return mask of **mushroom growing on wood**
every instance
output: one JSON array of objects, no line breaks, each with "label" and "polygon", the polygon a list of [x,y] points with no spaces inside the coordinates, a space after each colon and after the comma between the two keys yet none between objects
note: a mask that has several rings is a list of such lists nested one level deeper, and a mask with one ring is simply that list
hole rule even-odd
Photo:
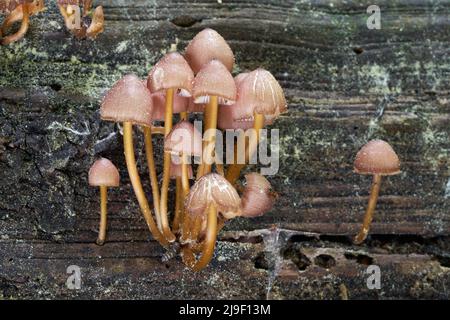
[{"label": "mushroom growing on wood", "polygon": [[[200,178],[192,187],[185,201],[185,208],[192,221],[199,220],[203,223],[197,224],[203,227],[200,231],[205,233],[205,239],[202,248],[201,256],[196,262],[192,257],[192,251],[188,249],[183,250],[183,255],[187,256],[184,260],[192,264],[188,266],[197,271],[203,269],[210,261],[213,255],[214,251],[217,233],[217,221],[219,213],[226,219],[231,219],[241,214],[241,201],[237,192],[233,186],[223,177],[214,173],[209,173]],[[192,241],[199,240],[196,238],[192,238],[185,244],[192,245]]]},{"label": "mushroom growing on wood", "polygon": [[273,191],[270,182],[263,176],[257,173],[250,173],[245,175],[246,183],[241,199],[242,199],[241,216],[251,218],[261,216],[272,208],[277,195]]},{"label": "mushroom growing on wood", "polygon": [[[93,1],[89,0],[77,1],[77,4],[71,4],[64,0],[59,0],[58,5],[60,12],[64,19],[66,28],[79,39],[88,38],[94,39],[99,34],[104,31],[104,19],[103,6],[97,6],[93,12],[91,10]],[[80,1],[82,4],[83,10],[81,10]]]},{"label": "mushroom growing on wood", "polygon": [[[165,138],[172,129],[173,113],[173,106],[174,94],[178,89],[185,96],[190,95],[192,91],[192,83],[194,78],[194,74],[186,61],[179,53],[171,52],[163,57],[151,70],[148,77],[147,86],[153,94],[160,91],[165,91],[166,102],[165,113],[164,132]],[[168,188],[170,180],[170,153],[164,152],[163,175],[163,179],[161,188],[160,213],[161,226],[164,234],[168,241],[171,242],[175,240],[175,237],[171,231],[169,225],[167,208],[168,194]]]},{"label": "mushroom growing on wood", "polygon": [[195,74],[196,74],[208,63],[213,60],[219,60],[231,73],[234,63],[234,55],[228,44],[222,36],[214,30],[209,28],[206,28],[200,32],[191,40],[186,49],[184,55]]},{"label": "mushroom growing on wood", "polygon": [[215,144],[215,131],[217,127],[218,109],[218,104],[233,104],[236,99],[236,86],[233,77],[224,65],[219,60],[212,60],[202,68],[196,76],[194,81],[193,92],[194,103],[207,104],[204,117],[205,127],[205,138],[202,161],[198,170],[197,178],[210,172],[213,159]]},{"label": "mushroom growing on wood", "polygon": [[239,177],[241,171],[256,150],[260,139],[261,131],[265,124],[273,122],[276,117],[287,110],[286,100],[282,89],[278,82],[269,71],[259,68],[237,79],[238,91],[238,99],[235,105],[231,106],[229,110],[225,105],[221,110],[221,114],[224,119],[221,123],[222,128],[227,128],[228,125],[232,128],[244,128],[249,127],[251,123],[256,135],[256,139],[251,139],[245,151],[245,163],[235,163],[230,166],[227,172],[226,177],[233,185]]},{"label": "mushroom growing on wood", "polygon": [[150,230],[155,239],[165,246],[167,245],[167,241],[161,233],[155,223],[145,194],[142,185],[137,168],[134,152],[133,139],[133,125],[152,126],[152,103],[151,96],[149,91],[137,76],[131,74],[125,76],[121,79],[108,91],[103,100],[101,106],[101,119],[116,122],[123,122],[123,128],[124,148],[127,167],[132,185],[143,215]]},{"label": "mushroom growing on wood", "polygon": [[[8,5],[6,3],[4,8],[9,15],[4,20],[0,29],[0,37],[3,37],[1,44],[6,45],[19,40],[25,35],[28,30],[29,24],[29,18],[33,15],[39,13],[45,9],[44,0],[34,0],[32,1],[19,2],[21,3],[20,5],[18,1],[9,1]],[[18,31],[13,34],[8,36],[3,36],[7,33],[8,29],[15,23],[21,21],[21,25]]]},{"label": "mushroom growing on wood", "polygon": [[100,158],[92,165],[89,171],[88,178],[90,186],[95,186],[100,187],[100,199],[101,215],[99,233],[98,238],[96,242],[99,245],[103,245],[105,241],[106,237],[107,221],[107,187],[119,187],[120,177],[119,173],[117,169],[111,161],[105,158]]},{"label": "mushroom growing on wood", "polygon": [[372,140],[362,147],[357,154],[354,164],[354,171],[359,174],[368,175],[373,175],[373,180],[368,204],[364,218],[362,227],[359,233],[355,236],[354,241],[355,244],[361,244],[367,237],[379,194],[382,176],[395,175],[400,173],[400,162],[398,156],[389,144],[382,140]]}]

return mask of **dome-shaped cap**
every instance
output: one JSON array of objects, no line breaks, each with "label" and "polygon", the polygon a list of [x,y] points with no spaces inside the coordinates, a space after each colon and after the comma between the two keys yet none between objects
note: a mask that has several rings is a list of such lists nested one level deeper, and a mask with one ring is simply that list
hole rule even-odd
[{"label": "dome-shaped cap", "polygon": [[188,45],[185,51],[185,57],[195,74],[196,74],[207,64],[212,60],[218,60],[223,63],[226,68],[231,72],[234,64],[234,55],[231,49],[223,37],[213,29],[207,28],[198,33],[191,41]]},{"label": "dome-shaped cap", "polygon": [[193,72],[183,56],[176,52],[171,52],[164,56],[151,70],[148,77],[147,85],[151,92],[154,93],[161,90],[174,89],[183,89],[183,94],[190,93],[192,92],[192,85],[194,78]]},{"label": "dome-shaped cap", "polygon": [[225,178],[218,174],[214,173],[209,173],[209,174],[202,176],[192,187],[185,201],[185,207],[188,213],[193,216],[204,217],[207,209],[211,203],[216,206],[218,213],[221,213],[226,219],[230,219],[240,215],[240,209],[241,201],[237,192],[235,189]]},{"label": "dome-shaped cap", "polygon": [[101,158],[94,162],[94,163],[91,167],[88,174],[89,185],[94,186],[100,186],[115,187],[119,186],[120,178],[119,173],[117,169],[111,161],[105,158]]},{"label": "dome-shaped cap", "polygon": [[[170,178],[173,179],[174,179],[178,177],[182,177],[182,165],[180,164],[175,163],[172,161],[171,160],[170,169]],[[193,170],[191,165],[188,165],[188,177],[189,179],[193,179]],[[180,158],[178,162],[181,163],[181,159]]]},{"label": "dome-shaped cap", "polygon": [[133,123],[147,126],[151,126],[152,114],[152,101],[150,92],[139,78],[135,75],[129,74],[120,79],[106,94],[102,101],[100,113],[101,113],[101,119],[116,122],[124,122],[128,121]]},{"label": "dome-shaped cap", "polygon": [[[153,109],[152,120],[157,121],[164,121],[165,119],[166,96],[164,91],[160,91],[151,94],[152,98],[153,105]],[[189,98],[178,95],[174,95],[173,104],[173,113],[176,114],[187,111],[188,106],[189,102]]]},{"label": "dome-shaped cap", "polygon": [[194,103],[208,103],[210,96],[218,96],[219,100],[219,104],[233,104],[236,99],[236,86],[233,77],[223,64],[217,60],[213,60],[204,66],[196,76],[194,80],[193,93]]},{"label": "dome-shaped cap", "polygon": [[174,126],[170,132],[166,137],[164,143],[164,150],[169,152],[172,154],[179,156],[183,154],[190,156],[201,156],[202,144],[202,135],[190,122],[186,121],[181,121]]},{"label": "dome-shaped cap", "polygon": [[242,197],[242,216],[251,218],[252,217],[256,217],[262,215],[271,209],[274,203],[275,199],[275,195],[271,190],[271,186],[269,181],[263,176],[257,173],[252,173],[245,175],[246,185]]},{"label": "dome-shaped cap", "polygon": [[358,151],[354,164],[354,172],[361,174],[369,174],[392,175],[400,173],[400,162],[398,156],[389,144],[382,140],[371,140]]}]

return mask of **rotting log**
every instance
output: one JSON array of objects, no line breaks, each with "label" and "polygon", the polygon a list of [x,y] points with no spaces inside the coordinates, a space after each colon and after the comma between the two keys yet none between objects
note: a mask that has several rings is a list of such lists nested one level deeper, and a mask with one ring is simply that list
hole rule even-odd
[{"label": "rotting log", "polygon": [[[343,298],[344,292],[351,298],[449,298],[450,166],[450,60],[449,39],[450,5],[449,1],[385,0],[376,2],[381,10],[381,30],[369,30],[366,26],[368,1],[236,1],[132,1],[96,1],[105,7],[106,30],[94,41],[78,41],[67,33],[55,5],[51,4],[46,12],[33,17],[25,40],[0,48],[0,294],[5,298],[285,298]],[[213,27],[228,40],[236,55],[236,73],[262,66],[271,71],[286,90],[290,110],[271,127],[280,129],[280,171],[269,179],[280,196],[275,208],[264,217],[251,220],[236,219],[222,232],[217,253],[210,267],[196,275],[184,268],[179,259],[161,262],[163,251],[151,238],[139,213],[126,172],[119,127],[99,120],[98,106],[102,95],[123,74],[133,71],[144,78],[151,66],[174,44],[180,51],[196,33],[206,27]],[[352,246],[349,241],[361,223],[372,179],[352,173],[353,158],[360,147],[371,138],[381,138],[391,143],[402,161],[402,174],[384,179],[369,241],[362,246]],[[108,243],[103,247],[95,246],[99,216],[97,191],[87,185],[87,169],[99,155],[110,159],[120,168],[122,187],[110,192]],[[379,265],[383,273],[382,290],[370,290],[365,286],[367,262]],[[83,283],[81,290],[68,290],[66,268],[71,264],[81,266]],[[139,150],[138,159],[143,178],[147,176],[142,137],[135,139]],[[161,148],[156,150],[157,171],[161,173]]]}]

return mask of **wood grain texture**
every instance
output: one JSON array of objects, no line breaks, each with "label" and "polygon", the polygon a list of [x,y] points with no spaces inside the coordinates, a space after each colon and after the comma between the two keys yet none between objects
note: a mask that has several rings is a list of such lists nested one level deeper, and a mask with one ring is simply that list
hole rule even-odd
[{"label": "wood grain texture", "polygon": [[[0,49],[0,291],[4,297],[65,298],[73,297],[122,298],[340,298],[340,286],[345,283],[352,298],[448,298],[448,237],[450,233],[450,62],[449,35],[450,5],[449,1],[389,0],[377,1],[381,11],[381,30],[369,30],[366,26],[368,1],[221,1],[96,1],[105,7],[106,31],[95,41],[79,41],[68,35],[54,3],[43,13],[33,18],[25,40]],[[219,244],[220,249],[210,268],[196,276],[185,270],[177,259],[161,264],[163,252],[152,240],[138,211],[125,169],[120,131],[116,125],[100,121],[98,109],[102,94],[125,73],[134,72],[144,77],[155,62],[174,44],[181,52],[189,40],[204,27],[214,28],[229,42],[236,55],[235,73],[250,70],[260,66],[270,70],[285,89],[290,109],[271,127],[280,129],[280,171],[269,179],[280,196],[275,208],[266,216],[251,220],[237,219],[228,225]],[[353,247],[346,240],[358,230],[367,201],[371,178],[354,174],[352,168],[354,156],[362,145],[372,138],[380,138],[390,142],[402,160],[402,174],[384,179],[372,229],[372,240],[362,247]],[[87,169],[99,155],[111,159],[121,171],[121,188],[110,190],[108,243],[102,248],[95,246],[99,214],[98,190],[87,185]],[[363,286],[365,265],[345,256],[346,250],[364,253],[380,264],[389,279],[398,285],[374,292]],[[271,247],[258,236],[246,236],[252,230],[266,231],[273,225],[288,231],[272,256],[264,257]],[[79,265],[85,272],[85,284],[80,292],[65,289],[66,269],[69,264]],[[143,178],[147,177],[142,137],[136,130],[137,155]],[[313,261],[323,252],[333,257],[335,265],[328,269]],[[157,169],[161,173],[161,139],[155,138]],[[288,241],[290,233],[314,235]],[[299,260],[305,255],[310,261],[305,270]],[[273,285],[268,291],[268,281],[273,275]]]}]

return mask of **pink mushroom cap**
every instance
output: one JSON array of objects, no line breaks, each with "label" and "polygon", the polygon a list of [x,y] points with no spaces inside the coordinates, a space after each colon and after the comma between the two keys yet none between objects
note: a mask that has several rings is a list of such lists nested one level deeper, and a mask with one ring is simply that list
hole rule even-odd
[{"label": "pink mushroom cap", "polygon": [[100,158],[94,162],[89,171],[88,176],[89,185],[94,186],[118,187],[120,182],[120,177],[119,173],[117,169],[111,161],[105,158]]}]

